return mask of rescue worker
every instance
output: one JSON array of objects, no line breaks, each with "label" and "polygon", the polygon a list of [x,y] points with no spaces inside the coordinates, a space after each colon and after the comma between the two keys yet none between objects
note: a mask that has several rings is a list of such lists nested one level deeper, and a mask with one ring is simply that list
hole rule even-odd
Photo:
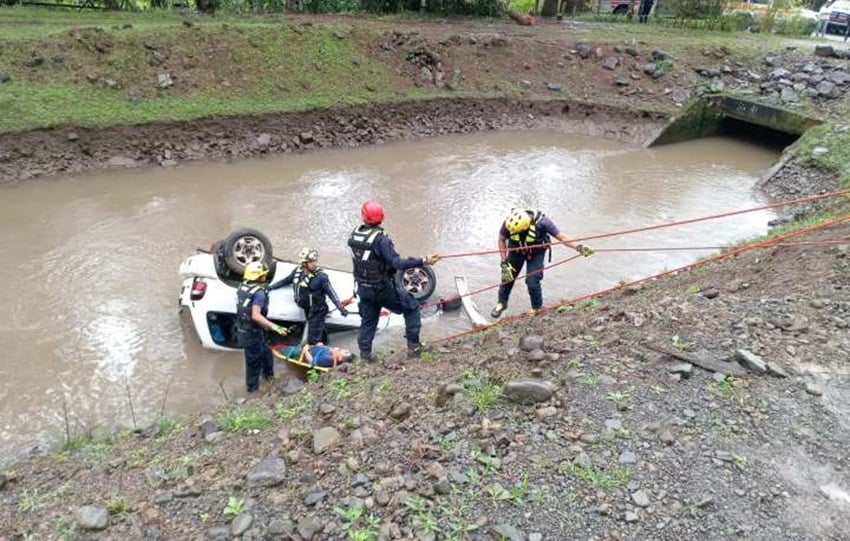
[{"label": "rescue worker", "polygon": [[243,281],[237,290],[237,317],[236,321],[238,345],[244,349],[246,372],[246,387],[249,394],[258,391],[260,375],[264,380],[271,381],[274,377],[274,365],[273,356],[265,340],[264,329],[268,329],[282,336],[289,334],[287,330],[267,319],[268,301],[268,289],[265,283],[268,272],[266,265],[258,260],[246,265],[243,274]]},{"label": "rescue worker", "polygon": [[292,284],[295,303],[304,311],[308,326],[307,343],[311,345],[321,342],[328,343],[328,334],[326,328],[325,319],[329,312],[327,300],[328,296],[344,318],[348,316],[348,312],[330,283],[329,277],[318,265],[319,254],[315,249],[304,247],[299,254],[299,265],[284,279],[270,286],[270,290],[277,289]]},{"label": "rescue worker", "polygon": [[491,312],[491,317],[498,319],[506,309],[515,278],[526,264],[526,276],[525,281],[529,294],[532,314],[537,312],[543,305],[542,282],[545,255],[551,248],[548,244],[552,236],[587,258],[595,252],[592,248],[574,242],[559,230],[558,226],[549,218],[539,211],[512,209],[500,228],[498,246],[501,259],[501,284],[498,291],[498,301]]},{"label": "rescue worker", "polygon": [[414,296],[397,285],[395,278],[396,272],[425,265],[434,265],[441,257],[436,254],[423,257],[402,257],[397,253],[392,240],[385,233],[381,225],[384,219],[384,209],[377,201],[369,200],[363,203],[361,210],[362,223],[351,234],[347,243],[352,252],[355,283],[361,321],[358,342],[360,357],[369,362],[374,361],[372,346],[382,307],[404,316],[407,345],[409,357],[419,357],[424,348],[419,339],[421,324],[419,303]]}]

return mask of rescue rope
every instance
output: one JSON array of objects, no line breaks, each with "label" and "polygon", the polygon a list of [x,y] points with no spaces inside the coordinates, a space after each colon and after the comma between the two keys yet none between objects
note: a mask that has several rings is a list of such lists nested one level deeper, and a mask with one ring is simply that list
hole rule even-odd
[{"label": "rescue rope", "polygon": [[[693,268],[759,248],[781,246],[785,240],[841,224],[850,221],[850,214],[791,232],[766,240],[748,244],[742,246],[675,269],[663,271],[646,277],[587,294],[576,297],[543,307],[534,314],[538,314],[593,298],[603,296],[626,288],[631,287],[672,274],[676,274]],[[431,343],[439,343],[448,342],[502,325],[504,325],[532,315],[528,313],[522,313],[502,319],[487,326],[480,326],[472,329],[433,340]],[[566,263],[566,259],[556,264]],[[574,259],[580,256],[574,256],[568,260]],[[788,243],[791,246],[797,245]]]},{"label": "rescue rope", "polygon": [[[800,203],[808,202],[845,195],[850,195],[850,189],[837,191],[786,200],[755,207],[678,221],[601,234],[572,239],[572,243],[624,235],[689,224],[716,219],[787,206]],[[441,255],[441,259],[456,258],[501,253],[500,249],[488,250],[454,253],[454,254]],[[543,248],[566,244],[563,240],[553,242],[536,244],[534,248]],[[506,247],[504,251],[524,250],[528,247]]]}]

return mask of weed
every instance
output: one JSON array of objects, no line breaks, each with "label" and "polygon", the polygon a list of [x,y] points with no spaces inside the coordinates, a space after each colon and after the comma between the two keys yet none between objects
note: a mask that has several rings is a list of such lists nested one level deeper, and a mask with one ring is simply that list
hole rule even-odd
[{"label": "weed", "polygon": [[747,395],[745,388],[745,382],[732,376],[728,376],[719,381],[713,379],[708,385],[708,389],[712,394],[731,401],[742,407],[746,401]]},{"label": "weed", "polygon": [[114,497],[109,499],[106,503],[106,508],[110,515],[118,515],[131,512],[132,508],[129,504],[123,497],[119,496]]},{"label": "weed", "polygon": [[476,448],[471,451],[470,456],[474,461],[482,465],[485,469],[486,473],[491,474],[495,473],[500,467],[501,463],[498,459],[487,454]]},{"label": "weed", "polygon": [[330,382],[330,387],[334,392],[336,399],[344,399],[348,398],[352,395],[352,391],[348,386],[348,380],[342,378],[338,378],[340,379],[335,379]]},{"label": "weed", "polygon": [[310,410],[316,405],[312,394],[307,389],[302,389],[299,394],[290,399],[291,405],[287,406],[282,403],[275,404],[275,412],[278,417],[283,420],[290,420]]},{"label": "weed", "polygon": [[468,386],[466,390],[471,403],[474,406],[480,411],[485,411],[496,404],[502,393],[502,386],[489,381],[485,381],[475,385]]},{"label": "weed", "polygon": [[687,350],[691,348],[693,344],[685,341],[677,334],[673,336],[671,341],[673,346],[674,347],[680,350]]},{"label": "weed", "polygon": [[53,526],[61,539],[69,541],[73,540],[77,538],[76,527],[76,523],[72,520],[60,517],[58,517],[53,519]]},{"label": "weed", "polygon": [[595,488],[606,490],[611,489],[620,488],[628,484],[633,474],[632,470],[625,466],[617,466],[607,469],[599,468],[593,465],[589,466],[584,466],[573,462],[563,465],[560,469],[564,473],[580,479]]},{"label": "weed", "polygon": [[35,489],[32,491],[25,489],[18,502],[17,509],[19,513],[26,513],[35,511],[41,507],[42,503],[42,498]]},{"label": "weed", "polygon": [[424,532],[434,534],[438,533],[440,529],[438,522],[428,507],[427,503],[423,498],[417,497],[411,497],[404,503],[413,513],[413,524],[418,528]]},{"label": "weed", "polygon": [[527,475],[523,477],[522,481],[514,485],[510,489],[510,501],[519,507],[523,506],[528,495],[528,477]]},{"label": "weed", "polygon": [[598,384],[598,376],[591,374],[585,374],[579,381],[579,383],[588,387],[595,388]]},{"label": "weed", "polygon": [[606,394],[606,399],[613,402],[619,406],[626,404],[631,395],[632,389],[621,391],[611,391]]},{"label": "weed", "polygon": [[315,383],[319,380],[320,376],[320,372],[318,370],[314,369],[310,369],[307,373],[307,381],[310,383]]},{"label": "weed", "polygon": [[157,433],[159,438],[166,438],[175,432],[182,429],[182,426],[177,419],[167,415],[159,418],[156,425]]},{"label": "weed", "polygon": [[594,335],[586,335],[583,337],[589,346],[590,346],[594,348],[598,348],[600,344],[599,338]]},{"label": "weed", "polygon": [[130,455],[130,459],[128,463],[129,467],[139,467],[144,465],[148,462],[147,460],[150,450],[146,447],[139,447],[134,449]]},{"label": "weed", "polygon": [[230,496],[226,505],[222,513],[226,516],[236,516],[242,513],[245,507],[245,503],[243,499],[232,496]]},{"label": "weed", "polygon": [[693,295],[701,292],[701,287],[695,284],[692,284],[686,288],[685,293],[688,295]]},{"label": "weed", "polygon": [[663,386],[659,385],[655,384],[657,385],[653,385],[650,389],[654,394],[658,395],[666,393],[667,391]]},{"label": "weed", "polygon": [[229,409],[219,418],[219,424],[225,430],[231,432],[245,432],[255,430],[263,430],[267,428],[271,425],[271,421],[265,412],[256,408],[244,407]]},{"label": "weed", "polygon": [[594,308],[598,306],[599,302],[596,298],[590,298],[592,299],[587,299],[580,301],[576,304],[576,309],[585,309]]}]

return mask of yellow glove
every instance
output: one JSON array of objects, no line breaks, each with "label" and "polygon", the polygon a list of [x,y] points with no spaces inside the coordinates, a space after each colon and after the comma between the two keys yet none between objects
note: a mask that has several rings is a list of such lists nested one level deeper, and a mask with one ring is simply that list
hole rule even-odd
[{"label": "yellow glove", "polygon": [[285,328],[281,326],[277,325],[273,325],[271,328],[272,331],[280,335],[281,336],[287,336],[290,332]]},{"label": "yellow glove", "polygon": [[578,252],[584,257],[588,257],[594,254],[595,250],[591,247],[580,244],[578,244],[575,248],[577,252]]},{"label": "yellow glove", "polygon": [[514,280],[515,276],[515,270],[509,262],[506,260],[500,264],[501,272],[501,282],[510,282]]},{"label": "yellow glove", "polygon": [[431,255],[427,255],[422,259],[424,260],[424,264],[429,266],[434,264],[438,262],[441,258],[441,256],[437,254],[429,254]]}]

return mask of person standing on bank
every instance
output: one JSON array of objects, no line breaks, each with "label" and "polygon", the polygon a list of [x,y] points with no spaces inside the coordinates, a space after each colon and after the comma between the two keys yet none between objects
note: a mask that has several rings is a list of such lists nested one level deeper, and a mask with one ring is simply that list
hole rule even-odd
[{"label": "person standing on bank", "polygon": [[307,247],[302,249],[299,255],[299,265],[284,279],[270,286],[272,290],[292,284],[295,303],[304,311],[308,329],[307,340],[308,345],[314,345],[320,342],[328,344],[328,336],[325,319],[329,312],[327,301],[328,296],[343,317],[348,317],[348,312],[330,283],[329,277],[318,265],[318,252],[314,249]]},{"label": "person standing on bank", "polygon": [[258,391],[260,375],[268,382],[274,379],[274,358],[265,340],[264,329],[268,329],[282,336],[289,334],[287,330],[267,319],[268,301],[268,289],[265,283],[268,272],[266,265],[258,260],[246,265],[243,274],[243,281],[237,290],[237,314],[236,323],[238,344],[244,351],[246,370],[246,387],[249,394]]},{"label": "person standing on bank", "polygon": [[574,242],[559,230],[558,226],[549,218],[539,211],[512,209],[500,228],[498,246],[501,259],[501,284],[498,291],[498,301],[491,312],[491,317],[499,318],[508,306],[508,302],[516,277],[526,264],[526,276],[525,281],[529,294],[532,314],[537,312],[543,305],[542,282],[545,254],[551,249],[549,237],[554,237],[586,258],[595,252],[592,248]]},{"label": "person standing on bank", "polygon": [[409,357],[419,357],[424,349],[419,339],[421,322],[419,302],[410,293],[397,286],[395,278],[396,271],[427,265],[432,265],[439,261],[440,255],[428,255],[424,258],[400,256],[396,251],[393,242],[385,233],[381,225],[384,219],[384,208],[376,201],[370,200],[363,203],[361,210],[362,223],[351,234],[347,243],[352,252],[355,283],[361,322],[358,340],[360,358],[369,361],[374,361],[372,346],[382,307],[404,316],[406,337]]}]

